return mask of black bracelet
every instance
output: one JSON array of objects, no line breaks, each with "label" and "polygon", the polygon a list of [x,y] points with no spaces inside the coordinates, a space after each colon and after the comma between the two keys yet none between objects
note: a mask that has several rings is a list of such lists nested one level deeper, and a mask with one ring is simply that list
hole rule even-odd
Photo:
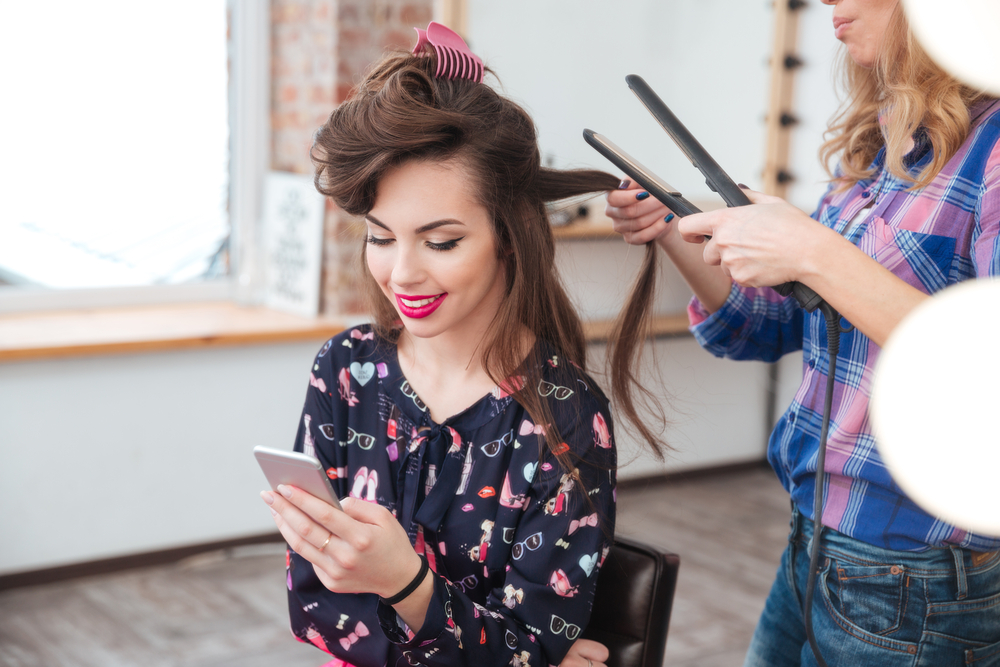
[{"label": "black bracelet", "polygon": [[387,598],[381,598],[382,602],[387,605],[394,605],[402,601],[410,595],[417,589],[424,579],[429,569],[428,561],[425,557],[421,555],[421,566],[419,572],[415,577],[407,586],[394,596]]}]

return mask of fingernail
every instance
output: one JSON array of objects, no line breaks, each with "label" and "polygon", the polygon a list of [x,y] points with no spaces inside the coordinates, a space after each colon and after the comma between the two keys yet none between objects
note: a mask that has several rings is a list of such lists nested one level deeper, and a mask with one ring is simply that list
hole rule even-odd
[{"label": "fingernail", "polygon": [[282,485],[278,485],[277,490],[282,495],[287,499],[291,499],[292,495],[292,490],[288,486]]},{"label": "fingernail", "polygon": [[750,188],[744,184],[740,183],[738,183],[738,187],[742,189],[747,190]]},{"label": "fingernail", "polygon": [[263,500],[269,505],[272,505],[274,501],[274,497],[272,493],[267,491],[262,491],[260,495]]},{"label": "fingernail", "polygon": [[674,213],[670,213],[664,218],[664,222],[667,223],[671,222],[675,217]]},{"label": "fingernail", "polygon": [[277,518],[279,515],[273,508],[269,508],[270,511],[273,517]]},{"label": "fingernail", "polygon": [[631,184],[631,180],[627,179],[623,180],[622,180],[618,187],[619,190],[623,190],[628,189],[628,188]]},{"label": "fingernail", "polygon": [[640,201],[644,200],[650,196],[648,192],[642,191],[644,192],[641,192],[636,195],[636,199]]}]

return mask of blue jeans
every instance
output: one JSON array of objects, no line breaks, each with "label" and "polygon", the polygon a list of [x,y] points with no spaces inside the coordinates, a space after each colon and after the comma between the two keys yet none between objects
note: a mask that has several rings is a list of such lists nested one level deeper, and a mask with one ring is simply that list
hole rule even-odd
[{"label": "blue jeans", "polygon": [[[911,667],[1000,667],[1000,551],[984,554],[957,548],[935,548],[919,553],[886,550],[856,540],[824,527],[812,613],[814,633],[828,667],[906,666]],[[817,665],[805,633],[802,608],[809,571],[809,547],[814,524],[793,508],[789,542],[748,652],[744,667],[784,667]]]}]

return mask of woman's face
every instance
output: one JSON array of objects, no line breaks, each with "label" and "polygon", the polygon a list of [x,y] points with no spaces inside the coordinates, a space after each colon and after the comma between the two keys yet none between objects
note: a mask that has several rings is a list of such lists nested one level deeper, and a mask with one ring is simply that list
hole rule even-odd
[{"label": "woman's face", "polygon": [[476,184],[459,161],[409,161],[389,172],[380,182],[374,207],[366,217],[368,269],[386,296],[395,306],[407,332],[418,338],[432,338],[446,332],[481,336],[499,308],[504,292],[503,267],[497,256],[490,214],[474,195]]},{"label": "woman's face", "polygon": [[836,38],[844,44],[853,60],[862,67],[868,68],[874,65],[876,53],[889,26],[890,20],[899,0],[821,0],[826,4],[834,6],[833,23]]}]

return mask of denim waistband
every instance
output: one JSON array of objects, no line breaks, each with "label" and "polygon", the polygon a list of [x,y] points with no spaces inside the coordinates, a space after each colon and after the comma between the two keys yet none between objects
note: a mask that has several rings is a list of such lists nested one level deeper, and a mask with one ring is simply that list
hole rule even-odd
[{"label": "denim waistband", "polygon": [[[917,552],[890,550],[866,543],[843,534],[824,525],[821,537],[821,553],[826,556],[861,564],[873,564],[895,565],[904,568],[911,577],[957,577],[960,588],[964,588],[965,578],[1000,566],[1000,551],[988,552],[976,552],[956,546],[944,547],[932,547],[924,551]],[[813,533],[813,522],[802,514],[793,503],[789,540],[805,548],[811,541]]]}]

